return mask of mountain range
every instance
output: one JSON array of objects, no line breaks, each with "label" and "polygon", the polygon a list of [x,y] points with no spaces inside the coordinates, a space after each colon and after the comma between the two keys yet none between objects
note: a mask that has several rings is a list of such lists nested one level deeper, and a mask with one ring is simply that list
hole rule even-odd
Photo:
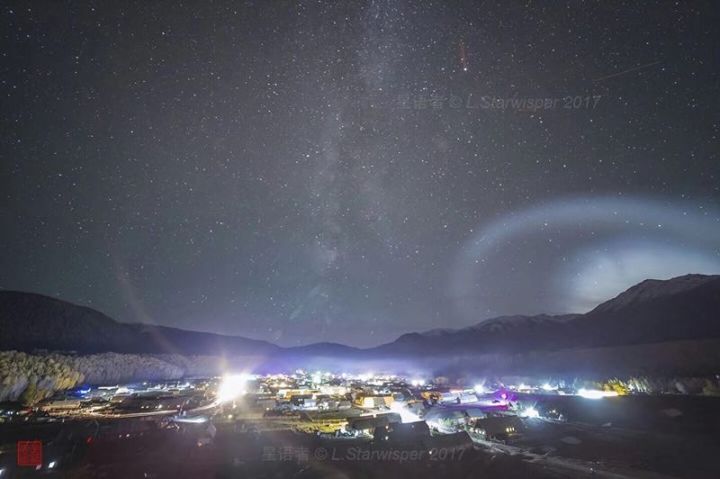
[{"label": "mountain range", "polygon": [[684,340],[720,338],[720,275],[686,275],[667,280],[645,280],[584,314],[519,316],[506,316],[490,319],[469,327],[453,330],[433,330],[422,333],[409,333],[388,344],[375,348],[376,352],[412,354],[418,350],[428,354],[443,354],[448,351],[461,352],[512,353],[525,351],[622,346]]},{"label": "mountain range", "polygon": [[36,350],[71,351],[81,354],[106,352],[197,355],[234,355],[289,359],[334,358],[343,360],[452,358],[464,355],[516,355],[530,352],[587,351],[607,351],[603,357],[612,356],[611,348],[637,349],[642,345],[683,343],[683,353],[693,347],[691,342],[720,339],[720,275],[688,275],[666,280],[646,280],[584,314],[520,316],[502,316],[460,329],[440,329],[404,335],[392,342],[368,349],[359,349],[332,343],[320,343],[294,348],[282,348],[268,342],[241,337],[189,331],[175,328],[135,323],[120,323],[95,310],[38,294],[0,290],[0,350],[32,351]]},{"label": "mountain range", "polygon": [[280,348],[270,343],[236,336],[228,336],[139,323],[125,323],[119,322],[96,310],[39,294],[11,291],[0,291],[0,350],[31,351],[35,350],[72,351],[83,354],[109,352],[125,353],[182,354],[214,354],[224,351],[241,353],[245,355],[270,354],[277,352]]}]

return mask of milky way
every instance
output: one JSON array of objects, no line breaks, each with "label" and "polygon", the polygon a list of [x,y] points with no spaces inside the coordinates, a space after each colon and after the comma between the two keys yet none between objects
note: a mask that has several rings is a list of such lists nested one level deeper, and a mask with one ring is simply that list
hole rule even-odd
[{"label": "milky way", "polygon": [[146,322],[267,339],[287,346],[323,340],[373,346],[409,331],[471,324],[497,314],[583,311],[641,278],[718,270],[717,232],[720,179],[716,7],[712,2],[676,2],[659,8],[638,2],[426,2],[385,0],[368,2],[113,2],[93,5],[38,1],[3,5],[0,86],[2,92],[0,288],[38,292],[99,309],[118,320]]}]

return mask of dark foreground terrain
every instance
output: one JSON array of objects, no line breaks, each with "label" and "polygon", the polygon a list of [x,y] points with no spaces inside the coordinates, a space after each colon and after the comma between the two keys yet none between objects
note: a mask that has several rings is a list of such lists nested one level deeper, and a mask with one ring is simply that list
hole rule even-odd
[{"label": "dark foreground terrain", "polygon": [[[575,397],[521,395],[518,400],[533,405],[543,413],[553,409],[562,413],[562,421],[527,418],[518,436],[502,441],[477,441],[471,449],[438,446],[430,448],[421,442],[374,442],[368,439],[339,439],[295,432],[265,419],[237,419],[219,424],[213,443],[198,446],[204,428],[162,428],[156,420],[88,420],[26,425],[22,424],[0,424],[3,452],[0,457],[5,477],[130,478],[338,478],[537,477],[720,477],[720,398],[676,396],[633,396],[592,400]],[[15,443],[20,440],[43,440],[45,458],[62,458],[63,463],[54,470],[37,470],[15,467]]]}]

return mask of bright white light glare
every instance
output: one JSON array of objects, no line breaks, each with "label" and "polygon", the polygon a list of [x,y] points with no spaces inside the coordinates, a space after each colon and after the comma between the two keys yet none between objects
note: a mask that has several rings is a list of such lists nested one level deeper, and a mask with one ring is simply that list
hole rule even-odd
[{"label": "bright white light glare", "polygon": [[476,384],[474,387],[474,391],[478,394],[484,394],[486,391],[484,385],[485,384]]},{"label": "bright white light glare", "polygon": [[542,389],[545,391],[552,391],[556,389],[552,386],[552,385],[548,383],[544,383],[542,386]]},{"label": "bright white light glare", "polygon": [[390,407],[391,411],[395,412],[400,415],[402,423],[408,423],[420,421],[420,417],[414,413],[404,404],[400,402],[393,402]]},{"label": "bright white light glare", "polygon": [[613,397],[618,396],[618,393],[614,391],[590,390],[583,388],[579,390],[577,394],[581,397],[588,399],[599,399],[607,397]]},{"label": "bright white light glare", "polygon": [[519,415],[520,417],[531,418],[538,418],[539,414],[538,410],[533,407],[529,407],[520,411]]},{"label": "bright white light glare", "polygon": [[246,375],[241,374],[239,375],[227,375],[223,377],[218,388],[217,399],[220,402],[228,402],[235,399],[245,392],[247,377]]},{"label": "bright white light glare", "polygon": [[411,381],[412,386],[416,387],[423,386],[424,386],[425,382],[424,380],[419,379],[415,379]]},{"label": "bright white light glare", "polygon": [[208,421],[207,417],[203,416],[185,417],[181,416],[179,417],[175,417],[172,419],[174,422],[181,423],[200,424],[204,423]]},{"label": "bright white light glare", "polygon": [[322,372],[318,371],[319,372],[316,372],[312,375],[311,380],[313,384],[320,384],[322,381]]},{"label": "bright white light glare", "polygon": [[50,461],[48,464],[48,469],[52,469],[56,466],[56,462],[54,461]]}]

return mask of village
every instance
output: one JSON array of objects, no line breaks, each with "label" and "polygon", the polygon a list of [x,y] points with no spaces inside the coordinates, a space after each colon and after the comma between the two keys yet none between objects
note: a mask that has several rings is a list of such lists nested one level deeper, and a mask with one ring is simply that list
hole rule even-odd
[{"label": "village", "polygon": [[[593,444],[619,440],[631,440],[626,429],[613,428],[609,421],[592,426],[580,421],[587,412],[612,416],[626,393],[611,389],[573,389],[559,383],[540,382],[511,384],[487,380],[469,387],[450,383],[444,378],[407,378],[390,374],[354,374],[299,370],[288,374],[229,373],[221,377],[107,386],[82,386],[56,395],[31,408],[3,406],[0,410],[0,424],[7,438],[0,452],[0,469],[3,473],[31,471],[60,476],[70,471],[82,478],[83,468],[104,468],[114,473],[130,468],[137,473],[177,467],[204,469],[223,467],[239,473],[257,467],[288,469],[326,462],[351,468],[408,463],[460,468],[487,455],[507,458],[512,469],[535,468],[581,476],[594,474],[605,466],[586,459],[586,452]],[[42,443],[41,459],[24,469],[15,460],[33,440]],[[684,413],[669,407],[664,414],[669,422]],[[617,473],[623,468],[614,463],[607,466]],[[618,455],[625,449],[619,442]]]}]

